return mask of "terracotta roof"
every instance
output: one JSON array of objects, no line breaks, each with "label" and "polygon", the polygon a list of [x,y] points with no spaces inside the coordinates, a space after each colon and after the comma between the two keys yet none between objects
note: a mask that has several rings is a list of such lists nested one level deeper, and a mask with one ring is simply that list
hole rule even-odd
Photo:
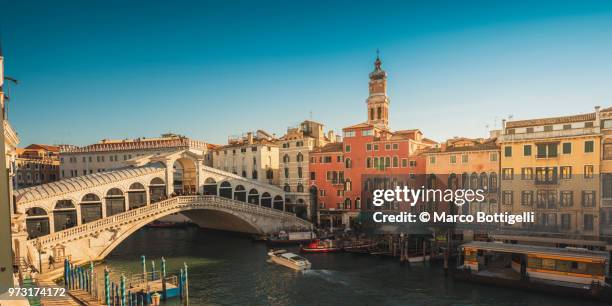
[{"label": "terracotta roof", "polygon": [[421,141],[425,143],[433,144],[437,144],[438,142],[435,141],[428,138],[423,138]]},{"label": "terracotta roof", "polygon": [[369,127],[374,127],[374,125],[366,122],[364,122],[362,123],[357,124],[347,127],[343,128],[343,130],[348,129],[360,128]]},{"label": "terracotta roof", "polygon": [[457,147],[453,146],[446,146],[443,148],[433,148],[425,149],[422,153],[440,153],[455,152],[476,151],[495,150],[499,149],[499,145],[498,145],[493,138],[492,140],[482,143],[478,143],[474,145]]},{"label": "terracotta roof", "polygon": [[329,143],[322,147],[315,148],[310,152],[313,153],[321,153],[338,152],[342,152],[343,150],[343,143],[339,142],[335,143]]},{"label": "terracotta roof", "polygon": [[419,130],[421,129],[408,129],[406,130],[399,130],[394,132],[394,133],[401,134],[405,134],[418,132],[422,134],[423,133]]},{"label": "terracotta roof", "polygon": [[506,128],[515,128],[533,126],[548,125],[557,124],[578,122],[585,121],[590,121],[595,120],[595,113],[590,113],[586,114],[582,114],[569,116],[555,117],[534,119],[528,120],[510,121],[506,122]]},{"label": "terracotta roof", "polygon": [[55,152],[59,152],[59,146],[48,145],[44,144],[32,144],[28,146],[24,149],[43,149],[49,151]]}]

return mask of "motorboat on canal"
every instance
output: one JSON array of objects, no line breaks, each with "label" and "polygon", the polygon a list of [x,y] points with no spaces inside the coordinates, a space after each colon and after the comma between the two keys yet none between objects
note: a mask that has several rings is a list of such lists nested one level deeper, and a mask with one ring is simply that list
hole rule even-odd
[{"label": "motorboat on canal", "polygon": [[293,245],[306,244],[312,242],[316,237],[315,233],[310,231],[306,232],[289,232],[281,231],[276,235],[270,237],[265,241],[270,245]]},{"label": "motorboat on canal", "polygon": [[334,240],[326,239],[322,240],[316,239],[308,245],[300,247],[302,252],[311,253],[323,253],[338,252],[342,250],[342,248],[338,246]]},{"label": "motorboat on canal", "polygon": [[285,250],[270,250],[268,253],[270,261],[275,263],[295,270],[302,271],[307,270],[311,268],[311,263],[306,259],[300,256],[293,253],[288,252]]}]

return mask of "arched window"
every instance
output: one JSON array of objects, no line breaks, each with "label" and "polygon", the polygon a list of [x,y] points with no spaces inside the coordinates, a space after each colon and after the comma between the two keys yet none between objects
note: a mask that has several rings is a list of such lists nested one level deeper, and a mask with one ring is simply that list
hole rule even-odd
[{"label": "arched window", "polygon": [[361,200],[358,196],[358,198],[356,198],[355,203],[355,209],[361,209]]},{"label": "arched window", "polygon": [[150,203],[153,203],[166,199],[167,196],[166,191],[166,185],[163,179],[156,177],[151,180],[149,186]]},{"label": "arched window", "polygon": [[366,168],[371,168],[372,166],[372,162],[371,157],[367,157],[366,162]]},{"label": "arched window", "polygon": [[497,178],[497,174],[495,172],[491,172],[489,176],[490,177],[489,182],[489,192],[493,193],[497,192],[498,182]]},{"label": "arched window", "polygon": [[261,206],[265,207],[272,208],[272,201],[271,196],[268,192],[264,192],[261,197]]},{"label": "arched window", "polygon": [[350,198],[346,198],[344,202],[344,209],[351,209],[351,202]]},{"label": "arched window", "polygon": [[289,184],[285,184],[284,187],[284,191],[287,192],[291,192],[291,188]]},{"label": "arched window", "polygon": [[217,195],[217,186],[216,182],[212,177],[211,179],[210,177],[205,180],[203,188],[203,194],[206,195]]},{"label": "arched window", "polygon": [[448,185],[447,185],[449,189],[457,189],[458,187],[457,176],[455,173],[451,173],[449,176],[448,181]]},{"label": "arched window", "polygon": [[297,192],[301,193],[304,192],[304,188],[302,184],[300,182],[297,186]]},{"label": "arched window", "polygon": [[234,190],[234,200],[245,202],[246,202],[246,191],[243,185],[237,185]]},{"label": "arched window", "polygon": [[350,158],[346,158],[345,161],[345,168],[352,168],[352,162]]},{"label": "arched window", "polygon": [[223,181],[220,185],[219,190],[219,194],[220,196],[225,198],[232,199],[232,185],[228,182],[227,181]]},{"label": "arched window", "polygon": [[54,231],[59,231],[70,228],[76,226],[78,221],[77,218],[76,208],[72,201],[67,199],[65,200],[57,200],[53,213],[54,223]]},{"label": "arched window", "polygon": [[391,161],[390,157],[385,157],[385,168],[389,168],[391,165]]},{"label": "arched window", "polygon": [[[110,216],[121,213],[125,211],[125,198],[123,193],[120,189],[116,188],[111,188],[113,189],[108,190],[105,197],[106,212],[106,216]],[[130,186],[136,187],[143,193],[144,187],[140,183],[135,183]],[[143,188],[138,188],[138,187],[142,187]]]},{"label": "arched window", "polygon": [[479,189],[485,190],[488,189],[488,177],[486,173],[484,172],[483,171],[480,175],[479,180]]},{"label": "arched window", "polygon": [[284,163],[288,163],[290,162],[290,158],[288,154],[285,154],[283,157],[283,161]]},{"label": "arched window", "polygon": [[477,189],[478,187],[478,176],[476,172],[474,172],[471,174],[470,181],[470,188],[473,189]]},{"label": "arched window", "polygon": [[303,156],[301,152],[297,154],[297,162],[302,162],[303,160]]},{"label": "arched window", "polygon": [[351,191],[352,189],[352,183],[350,179],[346,179],[345,182],[345,191]]},{"label": "arched window", "polygon": [[26,211],[26,227],[28,234],[28,238],[31,239],[42,236],[50,234],[49,219],[46,211],[42,208],[36,207],[32,207]]},{"label": "arched window", "polygon": [[399,167],[399,160],[397,156],[394,156],[393,159],[393,167],[395,168]]},{"label": "arched window", "polygon": [[462,189],[468,189],[469,187],[469,177],[467,173],[463,173],[461,176],[461,183]]},{"label": "arched window", "polygon": [[258,178],[258,174],[257,170],[253,170],[252,173],[252,179],[256,179]]},{"label": "arched window", "polygon": [[259,194],[257,190],[256,189],[252,189],[249,191],[248,198],[248,203],[254,204],[257,205],[259,204]]},{"label": "arched window", "polygon": [[279,195],[278,195],[274,197],[273,204],[273,208],[279,210],[283,210],[284,202],[283,198]]},{"label": "arched window", "polygon": [[[128,194],[128,208],[129,210],[141,207],[147,205],[147,199],[145,187],[141,183],[136,182],[131,185],[127,192]],[[108,200],[107,203],[107,216],[124,211],[125,207],[119,208],[118,201],[112,201],[115,203],[111,211],[109,213]],[[161,199],[165,194],[165,186],[151,186],[151,189],[157,192],[156,198]]]},{"label": "arched window", "polygon": [[80,205],[82,224],[94,221],[102,218],[102,203],[99,197],[92,193],[84,195],[81,201]]}]

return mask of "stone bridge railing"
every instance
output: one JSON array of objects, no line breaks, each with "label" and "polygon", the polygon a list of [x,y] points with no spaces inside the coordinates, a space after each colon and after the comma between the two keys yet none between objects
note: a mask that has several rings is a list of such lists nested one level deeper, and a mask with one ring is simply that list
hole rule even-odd
[{"label": "stone bridge railing", "polygon": [[28,241],[34,248],[45,248],[49,246],[78,239],[121,225],[142,222],[145,218],[151,221],[168,214],[169,210],[178,211],[186,209],[211,208],[217,207],[230,210],[243,212],[248,214],[271,217],[290,222],[304,229],[312,229],[312,224],[305,220],[298,218],[294,214],[274,209],[212,195],[207,195],[203,196],[179,196],[145,206],[82,225],[63,230],[33,239]]}]

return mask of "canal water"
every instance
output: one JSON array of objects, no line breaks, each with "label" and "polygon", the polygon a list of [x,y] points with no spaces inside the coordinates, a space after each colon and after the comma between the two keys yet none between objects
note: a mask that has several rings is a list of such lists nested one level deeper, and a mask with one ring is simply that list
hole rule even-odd
[{"label": "canal water", "polygon": [[[175,229],[144,228],[135,233],[112,252],[104,262],[113,269],[114,274],[123,273],[127,275],[141,272],[140,255],[147,255],[147,267],[154,258],[158,268],[161,256],[166,257],[168,273],[178,272],[184,261],[189,265],[190,305],[411,305],[531,305],[535,306],[552,305],[604,305],[589,301],[473,284],[457,282],[445,277],[441,265],[428,265],[401,266],[394,260],[355,254],[320,254],[304,255],[311,261],[313,270],[301,273],[267,262],[267,249],[265,244],[252,242],[250,238],[233,234],[206,230],[197,228]],[[180,305],[179,300],[169,300],[165,305]]]}]

